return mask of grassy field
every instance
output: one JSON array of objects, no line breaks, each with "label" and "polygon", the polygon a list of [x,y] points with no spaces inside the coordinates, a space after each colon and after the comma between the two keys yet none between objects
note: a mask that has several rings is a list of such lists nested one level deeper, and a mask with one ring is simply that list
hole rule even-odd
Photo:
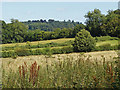
[{"label": "grassy field", "polygon": [[[102,51],[100,52],[80,53],[61,54],[49,56],[43,55],[19,57],[17,59],[7,58],[2,58],[4,74],[3,72],[3,87],[6,88],[85,88],[83,87],[90,88],[109,88],[118,87],[118,83],[115,82],[117,78],[119,80],[115,74],[114,70],[116,66],[116,62],[115,64],[116,59],[118,56],[116,51]],[[111,84],[114,83],[115,83],[117,84]],[[110,71],[109,69],[110,67]]]},{"label": "grassy field", "polygon": [[[35,45],[39,43],[41,44],[52,43],[50,42],[58,43],[62,43],[70,40],[74,40],[74,38],[62,38],[60,39],[56,39],[48,40],[40,41],[36,41],[30,42],[31,45]],[[25,43],[18,43],[8,44],[4,44],[0,45],[0,46],[5,47],[6,47],[14,46],[18,44],[21,45],[19,46],[26,45],[26,41]]]},{"label": "grassy field", "polygon": [[100,46],[106,44],[111,44],[111,46],[118,45],[118,40],[110,40],[106,41],[101,41],[96,43],[96,46]]},{"label": "grassy field", "polygon": [[[38,41],[30,42],[31,45],[35,45],[39,43],[41,44],[52,43],[50,42],[58,43],[62,43],[67,41],[71,41],[69,40],[73,41],[75,39],[73,38],[62,38],[60,39],[46,40],[42,41]],[[112,46],[117,45],[118,45],[118,40],[109,40],[107,41],[101,41],[96,43],[96,46],[98,46],[106,44],[111,44]],[[1,46],[4,47],[10,47],[14,46],[18,44],[19,46],[26,45],[26,41],[25,43],[18,43],[8,44],[4,44],[0,45],[1,48]]]}]

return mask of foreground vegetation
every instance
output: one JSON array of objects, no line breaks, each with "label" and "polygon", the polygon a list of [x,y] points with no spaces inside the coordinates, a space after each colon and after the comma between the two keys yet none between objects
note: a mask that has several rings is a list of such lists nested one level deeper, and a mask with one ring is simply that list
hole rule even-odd
[{"label": "foreground vegetation", "polygon": [[[99,53],[99,56],[102,58],[99,60],[92,58],[94,56],[93,52],[90,56],[88,52],[88,55],[81,53],[82,54],[72,55],[73,54],[62,56],[64,55],[50,56],[52,57],[46,56],[38,56],[42,58],[39,58],[39,60],[35,60],[38,58],[34,58],[37,56],[34,56],[33,60],[30,58],[26,61],[27,58],[23,59],[20,60],[21,56],[19,59],[13,60],[8,59],[8,63],[6,58],[5,60],[4,58],[2,67],[3,69],[3,75],[2,80],[3,88],[120,88],[120,77],[119,79],[120,73],[120,68],[117,66],[120,65],[120,64],[118,60],[118,55],[116,58],[116,55],[112,54],[114,56],[107,58],[103,54],[101,57]],[[16,62],[17,64],[17,65],[15,64]]]},{"label": "foreground vegetation", "polygon": [[0,58],[0,88],[2,88],[2,60]]}]

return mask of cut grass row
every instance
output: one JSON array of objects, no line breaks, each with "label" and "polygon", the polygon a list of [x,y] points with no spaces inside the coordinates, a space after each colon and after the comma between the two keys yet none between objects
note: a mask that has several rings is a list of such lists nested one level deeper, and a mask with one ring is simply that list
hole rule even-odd
[{"label": "cut grass row", "polygon": [[[35,45],[39,43],[41,44],[52,43],[50,42],[59,43],[63,43],[67,41],[71,41],[70,40],[72,41],[76,38],[63,38],[59,39],[47,40],[42,41],[38,41],[30,42],[31,45]],[[118,40],[109,40],[105,41],[101,41],[96,43],[96,46],[100,46],[106,44],[111,44],[111,46],[118,45]],[[4,44],[0,45],[1,48],[1,46],[4,47],[12,47],[18,44],[20,46],[25,46],[26,44],[26,42],[22,43],[18,43],[8,44]]]},{"label": "cut grass row", "polygon": [[[50,42],[59,43],[63,43],[67,41],[74,40],[74,38],[63,38],[59,39],[55,39],[51,40],[37,41],[30,42],[31,45],[35,45],[39,43],[41,44],[52,43]],[[18,46],[26,45],[26,42],[22,43],[16,43],[8,44],[4,44],[0,45],[1,48],[1,46],[4,47],[12,47],[18,44],[20,45]]]},{"label": "cut grass row", "polygon": [[[57,46],[55,45],[55,46],[50,46],[48,45],[47,47],[40,47],[38,48],[38,47],[33,47],[29,49],[34,50],[34,49],[43,49],[48,47],[48,48],[51,48],[52,49],[52,48],[62,48],[63,47],[69,46],[69,44],[71,45],[71,43],[69,43],[65,45],[63,43],[67,42],[67,41],[70,41],[70,40],[73,41],[73,38],[72,39],[69,38],[69,39],[68,38],[65,39],[64,37],[64,41],[62,42],[63,39],[57,39],[57,40],[49,40],[49,42],[54,42],[55,43],[55,42],[58,42],[56,44],[58,44]],[[112,46],[118,45],[118,41],[116,40],[101,41],[96,43],[96,46],[101,46],[106,44],[110,44]],[[13,51],[16,46],[14,47],[12,44],[9,44],[9,46],[7,46],[8,47],[8,49],[6,48],[7,51],[11,51],[11,50]],[[27,47],[25,46],[26,44],[24,43],[24,45],[21,45],[20,43],[17,45],[17,48],[19,44],[19,48],[22,48],[22,47]],[[4,47],[6,47],[5,45],[7,44],[3,44],[3,46],[2,47],[4,48]],[[34,45],[34,44],[32,44],[32,42],[30,42],[30,45],[32,46],[32,45]],[[59,43],[63,44],[63,46],[60,45],[59,47]],[[44,43],[47,43],[47,41],[44,41]],[[43,44],[43,46],[47,46],[45,44]],[[43,41],[40,41],[40,42],[43,42]],[[38,45],[38,43],[35,44]],[[41,43],[40,43],[42,45]],[[23,46],[21,47],[21,46]],[[58,41],[59,41],[59,42]],[[61,42],[60,41],[61,41]],[[51,44],[50,44],[51,45]],[[11,46],[10,46],[11,45]],[[10,48],[9,48],[10,47]],[[3,50],[4,50],[4,49]]]},{"label": "cut grass row", "polygon": [[118,45],[118,40],[110,40],[106,41],[101,41],[96,43],[96,46],[100,46],[106,44],[110,44],[112,46]]}]

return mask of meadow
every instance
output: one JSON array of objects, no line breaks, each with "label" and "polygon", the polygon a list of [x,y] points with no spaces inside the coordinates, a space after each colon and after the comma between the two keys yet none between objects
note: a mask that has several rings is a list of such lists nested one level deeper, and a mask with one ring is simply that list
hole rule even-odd
[{"label": "meadow", "polygon": [[44,55],[30,56],[18,57],[17,59],[7,58],[2,58],[2,60],[3,66],[2,64],[3,71],[2,76],[3,74],[2,81],[3,88],[59,88],[57,89],[62,88],[120,88],[119,85],[120,78],[118,77],[119,75],[119,71],[118,73],[119,68],[117,66],[119,65],[118,58],[118,51],[102,51],[100,52],[78,53],[63,54],[51,55],[53,56]]}]

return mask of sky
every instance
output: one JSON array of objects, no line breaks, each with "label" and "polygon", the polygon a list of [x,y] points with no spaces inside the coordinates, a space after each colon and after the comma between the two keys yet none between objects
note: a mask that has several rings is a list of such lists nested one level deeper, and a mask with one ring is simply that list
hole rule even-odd
[{"label": "sky", "polygon": [[[2,18],[0,18],[1,19],[8,23],[10,22],[10,19],[15,18],[13,19],[18,19],[20,21],[35,20],[46,19],[46,20],[50,19],[59,20],[61,21],[66,20],[66,21],[70,19],[71,20],[78,21],[84,23],[85,21],[84,15],[87,14],[88,11],[92,11],[96,8],[97,9],[101,9],[99,10],[103,13],[101,14],[107,14],[107,11],[110,10],[114,10],[118,9],[118,2],[114,1],[116,2],[8,2],[9,0],[7,1],[3,0],[2,5]],[[13,1],[15,0],[10,0]]]},{"label": "sky", "polygon": [[120,0],[0,0],[3,2],[118,2]]}]

